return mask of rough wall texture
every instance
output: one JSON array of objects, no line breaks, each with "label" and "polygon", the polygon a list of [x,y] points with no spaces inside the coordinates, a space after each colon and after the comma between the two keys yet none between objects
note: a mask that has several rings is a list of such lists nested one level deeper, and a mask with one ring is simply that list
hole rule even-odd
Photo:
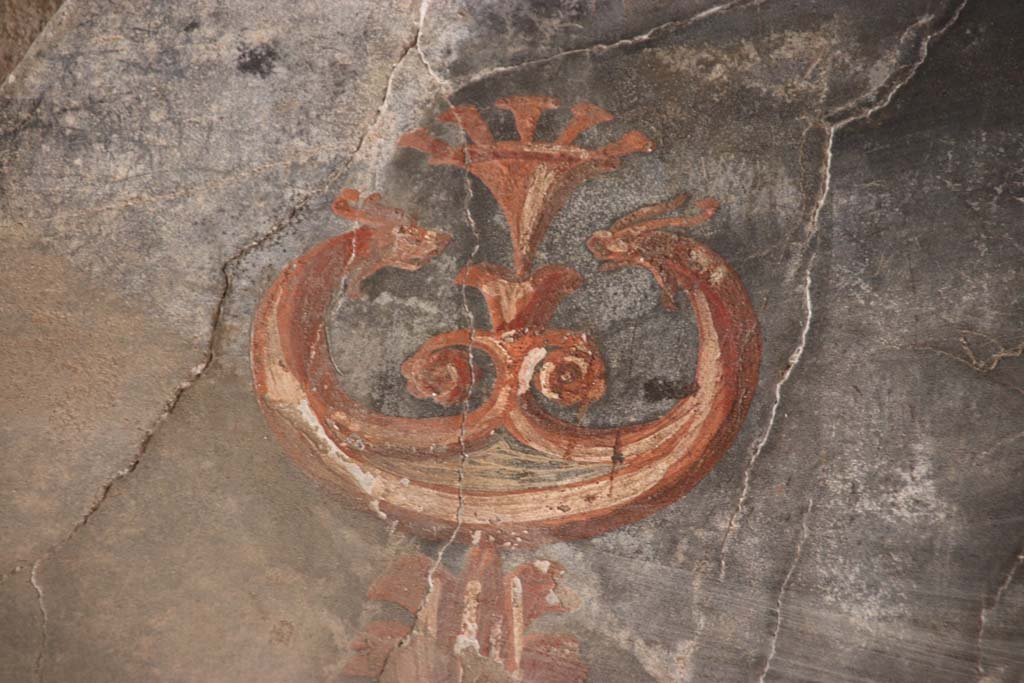
[{"label": "rough wall texture", "polygon": [[25,54],[36,37],[61,4],[61,0],[1,0],[0,5],[0,80],[4,80]]},{"label": "rough wall texture", "polygon": [[[0,679],[63,681],[200,680],[728,681],[745,680],[1015,681],[1024,678],[1024,463],[1021,450],[1024,398],[1024,146],[1023,7],[1012,1],[633,3],[437,2],[121,3],[68,0],[0,91],[0,334],[3,338],[0,441]],[[499,538],[505,521],[472,517],[474,490],[520,491],[574,458],[541,460],[536,449],[507,444],[498,485],[466,439],[452,460],[434,453],[396,465],[459,493],[426,524],[307,475],[285,455],[309,438],[283,439],[261,412],[252,375],[253,324],[267,289],[292,260],[352,225],[331,213],[342,187],[376,192],[452,240],[426,264],[368,274],[358,301],[338,296],[320,333],[345,392],[390,418],[453,418],[464,438],[497,375],[482,362],[463,401],[441,406],[408,392],[402,366],[432,334],[485,325],[491,314],[477,289],[454,280],[468,264],[516,265],[503,207],[479,177],[399,143],[419,126],[456,147],[466,141],[435,119],[453,105],[476,106],[499,140],[517,137],[512,115],[494,103],[514,95],[555,97],[564,106],[541,117],[536,138],[554,140],[570,119],[570,105],[591,102],[617,117],[579,137],[592,150],[639,130],[653,144],[570,193],[536,250],[536,264],[565,264],[583,277],[550,322],[595,339],[607,370],[604,392],[587,410],[544,403],[560,420],[594,430],[655,419],[694,393],[704,337],[682,294],[671,312],[656,279],[641,267],[603,272],[588,239],[624,215],[685,191],[718,200],[717,214],[683,234],[725,258],[749,295],[764,347],[748,415],[721,459],[683,498],[664,506],[637,498],[628,519],[579,534],[542,533],[495,550],[459,531],[490,527]],[[535,658],[500,655],[479,637],[494,550],[520,592],[505,608],[503,640],[534,585],[548,604],[532,629]],[[433,611],[457,610],[455,647],[423,655]],[[577,476],[614,477],[634,461],[614,447],[608,460]]]}]

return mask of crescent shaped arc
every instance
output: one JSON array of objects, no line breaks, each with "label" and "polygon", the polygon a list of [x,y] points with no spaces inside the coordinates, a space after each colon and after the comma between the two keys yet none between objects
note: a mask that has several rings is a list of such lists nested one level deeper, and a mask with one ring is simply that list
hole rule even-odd
[{"label": "crescent shaped arc", "polygon": [[[501,423],[494,407],[502,396],[497,392],[471,413],[427,418],[409,418],[383,415],[365,407],[346,394],[339,384],[328,346],[325,318],[335,293],[346,276],[353,258],[356,231],[350,231],[317,244],[286,267],[266,292],[254,317],[251,354],[256,392],[262,403],[272,402],[275,409],[304,402],[328,436],[339,445],[349,444],[358,460],[360,451],[391,454],[458,453],[467,440],[476,440],[494,431]],[[444,335],[453,344],[469,342],[468,332]],[[282,392],[281,383],[298,385]]]},{"label": "crescent shaped arc", "polygon": [[[587,537],[645,516],[678,498],[696,484],[727,450],[744,419],[756,386],[762,345],[756,317],[738,275],[718,255],[700,243],[681,239],[706,267],[694,269],[684,257],[673,259],[677,277],[684,282],[696,317],[700,342],[697,367],[698,392],[680,401],[659,419],[619,429],[589,429],[556,420],[529,399],[520,404],[502,388],[469,414],[430,418],[387,417],[361,406],[340,389],[328,351],[325,314],[353,256],[352,232],[322,241],[286,267],[265,294],[254,317],[251,352],[254,381],[261,407],[292,458],[307,472],[363,500],[382,516],[393,516],[426,535],[437,535],[457,527],[463,538],[477,530],[530,543],[549,535],[565,538]],[[408,479],[375,464],[371,455],[459,453],[467,443],[483,440],[500,427],[537,449],[581,462],[610,462],[612,455],[621,454],[623,463],[610,468],[608,475],[557,487],[521,491],[489,492],[410,484]],[[515,384],[497,380],[496,388]]]},{"label": "crescent shaped arc", "polygon": [[590,428],[560,420],[544,410],[532,395],[511,409],[505,427],[519,440],[545,453],[567,457],[579,462],[608,462],[612,456],[621,456],[627,468],[644,466],[651,461],[669,457],[682,463],[700,459],[713,465],[723,452],[709,452],[708,446],[720,442],[727,432],[729,443],[734,435],[733,422],[742,423],[756,387],[761,355],[761,337],[758,321],[739,277],[723,258],[704,244],[687,238],[672,236],[675,246],[672,260],[665,264],[670,276],[683,286],[696,319],[699,345],[695,376],[696,392],[680,400],[659,418],[622,427]]}]

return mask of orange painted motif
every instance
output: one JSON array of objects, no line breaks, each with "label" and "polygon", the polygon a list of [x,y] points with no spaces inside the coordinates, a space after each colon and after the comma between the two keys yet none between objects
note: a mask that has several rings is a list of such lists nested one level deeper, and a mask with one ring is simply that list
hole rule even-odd
[{"label": "orange painted motif", "polygon": [[484,540],[471,548],[463,570],[457,577],[441,566],[431,574],[432,560],[420,554],[399,558],[391,568],[370,586],[368,599],[393,605],[415,620],[415,627],[406,620],[379,620],[368,623],[361,637],[352,644],[353,655],[344,666],[345,675],[370,677],[385,683],[403,683],[407,681],[446,683],[465,680],[485,680],[497,683],[582,683],[588,677],[577,639],[567,634],[532,631],[531,624],[542,615],[570,611],[578,599],[559,582],[565,570],[559,564],[541,559],[520,565],[504,573],[498,549]]},{"label": "orange painted motif", "polygon": [[448,407],[467,403],[475,371],[471,351],[488,355],[496,375],[490,396],[466,413],[418,419],[383,415],[352,399],[340,386],[328,349],[325,317],[339,282],[350,298],[361,296],[361,282],[383,268],[418,269],[445,249],[451,236],[419,226],[403,211],[385,206],[379,197],[345,189],[334,203],[335,212],[360,226],[316,246],[287,266],[263,298],[254,322],[252,353],[255,386],[264,411],[291,455],[307,471],[420,534],[442,537],[457,526],[462,539],[479,530],[503,541],[541,543],[549,539],[591,536],[647,515],[691,489],[725,452],[742,423],[756,386],[761,347],[757,321],[739,277],[715,251],[678,231],[712,220],[719,206],[713,198],[696,201],[696,211],[684,214],[686,194],[633,212],[587,239],[587,247],[604,268],[638,267],[648,270],[662,290],[664,306],[675,310],[677,292],[686,293],[696,318],[700,345],[693,391],[656,420],[610,428],[590,428],[555,417],[544,409],[542,398],[581,409],[605,396],[607,371],[597,339],[550,325],[559,303],[584,283],[580,273],[562,264],[533,268],[535,253],[551,221],[572,190],[590,178],[616,170],[626,156],[653,150],[653,142],[635,130],[596,150],[576,145],[580,133],[614,117],[592,104],[576,104],[565,130],[552,143],[535,139],[539,116],[558,105],[550,98],[517,97],[495,103],[513,114],[519,140],[496,140],[479,110],[467,104],[441,114],[439,122],[459,124],[469,141],[455,148],[419,128],[401,137],[400,145],[424,152],[431,164],[462,166],[488,186],[509,221],[514,269],[487,263],[466,266],[455,283],[480,291],[491,317],[489,329],[456,329],[428,339],[401,367],[410,395]]},{"label": "orange painted motif", "polygon": [[[551,221],[572,191],[588,179],[617,169],[625,156],[653,150],[653,142],[636,130],[597,150],[574,144],[581,133],[614,117],[592,104],[576,104],[565,130],[552,142],[536,140],[538,120],[558,103],[550,98],[516,97],[495,103],[514,114],[518,140],[496,140],[478,108],[465,104],[444,112],[438,121],[461,126],[468,144],[454,148],[420,128],[401,137],[400,145],[424,152],[431,164],[460,166],[481,180],[494,195],[510,226],[513,269],[486,262],[467,266],[456,275],[455,284],[477,290],[488,308],[490,327],[451,330],[430,338],[400,366],[410,395],[448,407],[466,405],[462,413],[429,418],[387,417],[354,400],[341,388],[327,342],[326,317],[338,287],[351,299],[362,297],[362,283],[384,267],[416,271],[448,247],[450,235],[420,226],[406,212],[384,205],[379,197],[345,189],[333,203],[334,212],[359,227],[316,245],[286,267],[264,295],[253,321],[252,360],[256,391],[267,418],[292,458],[306,471],[387,518],[424,537],[473,541],[465,568],[458,578],[421,555],[406,558],[371,586],[369,599],[395,604],[415,621],[372,621],[356,644],[345,673],[388,681],[508,680],[529,683],[573,683],[587,679],[575,637],[528,632],[531,621],[545,613],[567,608],[556,589],[563,569],[552,562],[534,562],[503,573],[499,547],[592,536],[646,516],[691,489],[725,453],[742,424],[756,387],[761,350],[759,326],[741,281],[725,260],[706,245],[679,232],[714,219],[720,203],[710,197],[694,202],[696,211],[686,212],[687,194],[637,210],[589,236],[585,245],[604,270],[634,266],[648,271],[661,290],[663,307],[676,311],[678,294],[685,293],[697,322],[699,348],[693,390],[657,419],[611,428],[592,428],[560,419],[545,410],[543,399],[582,410],[605,396],[607,372],[598,341],[583,333],[551,325],[559,304],[585,282],[577,270],[557,263],[534,268],[534,257]],[[490,359],[495,376],[489,396],[471,410],[468,404],[480,352]]]}]

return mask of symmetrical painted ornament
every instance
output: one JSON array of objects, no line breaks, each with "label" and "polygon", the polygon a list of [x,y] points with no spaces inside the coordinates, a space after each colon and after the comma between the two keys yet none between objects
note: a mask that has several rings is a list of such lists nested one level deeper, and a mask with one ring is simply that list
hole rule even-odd
[{"label": "symmetrical painted ornament", "polygon": [[253,324],[252,361],[257,395],[267,417],[290,455],[311,475],[335,485],[376,511],[423,535],[438,536],[456,530],[463,541],[480,531],[496,541],[526,543],[591,536],[647,515],[685,493],[709,471],[727,449],[743,421],[756,386],[761,347],[758,323],[740,278],[718,253],[679,231],[711,220],[719,207],[716,199],[702,199],[686,214],[687,194],[635,211],[589,237],[585,246],[605,269],[635,267],[647,269],[663,292],[663,306],[675,310],[677,291],[687,293],[700,338],[694,390],[657,419],[611,428],[590,428],[562,420],[546,411],[540,396],[566,406],[584,407],[604,396],[606,369],[598,340],[578,331],[553,327],[550,322],[559,303],[583,283],[582,275],[566,265],[534,266],[534,255],[554,215],[574,189],[592,177],[616,170],[626,155],[653,150],[653,143],[637,130],[598,150],[573,144],[581,132],[613,117],[597,106],[577,103],[565,131],[551,143],[534,139],[539,117],[558,103],[543,97],[515,97],[495,103],[513,113],[519,140],[496,140],[476,106],[456,106],[439,116],[441,122],[459,124],[469,139],[464,147],[452,147],[419,128],[403,136],[398,144],[427,153],[430,163],[459,166],[480,179],[494,195],[510,226],[514,269],[484,262],[470,265],[457,274],[456,283],[480,291],[490,314],[490,328],[454,329],[426,340],[400,367],[412,396],[447,406],[466,404],[475,373],[472,350],[489,356],[497,376],[487,400],[462,414],[425,418],[395,417],[376,412],[343,392],[331,359],[325,319],[337,289],[358,299],[363,281],[384,267],[415,271],[446,248],[450,235],[419,226],[404,211],[386,206],[379,197],[344,189],[332,205],[335,213],[359,227],[318,244],[287,266],[264,295]]},{"label": "symmetrical painted ornament", "polygon": [[[404,211],[386,206],[379,195],[344,189],[332,205],[335,213],[358,224],[358,228],[319,243],[286,267],[266,293],[255,316],[251,349],[256,392],[269,422],[292,458],[311,475],[336,487],[383,517],[396,519],[416,534],[471,543],[464,569],[458,577],[422,554],[403,558],[371,586],[368,597],[403,609],[408,618],[370,622],[343,671],[387,682],[488,680],[527,683],[581,682],[588,677],[575,636],[530,631],[531,621],[544,614],[572,609],[557,563],[541,560],[504,571],[499,550],[509,544],[538,545],[554,539],[588,537],[648,515],[691,489],[725,453],[745,417],[756,386],[761,350],[758,322],[737,273],[711,248],[677,231],[712,220],[720,204],[712,198],[701,199],[687,212],[687,194],[637,210],[589,236],[585,245],[605,270],[634,266],[648,271],[662,291],[662,306],[675,311],[678,292],[687,293],[700,336],[694,390],[656,420],[596,429],[565,421],[545,410],[545,400],[581,410],[606,394],[606,367],[597,338],[550,324],[561,301],[584,283],[581,273],[564,265],[534,266],[534,256],[552,220],[571,192],[588,179],[616,170],[625,156],[654,149],[651,141],[637,130],[598,150],[573,144],[582,131],[613,118],[596,105],[575,104],[569,124],[554,142],[536,141],[535,130],[542,113],[559,105],[546,97],[500,99],[495,106],[512,111],[519,140],[497,140],[475,106],[454,106],[438,119],[462,127],[469,144],[454,148],[419,128],[401,137],[400,145],[426,153],[431,164],[459,166],[480,179],[495,197],[510,227],[513,269],[487,262],[468,265],[456,275],[455,284],[479,291],[489,311],[490,328],[453,329],[428,339],[400,366],[410,395],[445,406],[466,406],[461,414],[424,418],[381,415],[344,392],[329,351],[326,318],[337,291],[357,300],[364,280],[385,267],[415,271],[447,248],[450,235],[421,227]],[[496,373],[489,396],[473,408],[469,392],[481,374],[474,360],[487,355]]]}]

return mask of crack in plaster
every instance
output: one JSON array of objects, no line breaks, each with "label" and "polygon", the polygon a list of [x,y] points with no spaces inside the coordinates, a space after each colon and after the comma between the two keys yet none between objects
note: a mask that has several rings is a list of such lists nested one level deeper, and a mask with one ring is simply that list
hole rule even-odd
[{"label": "crack in plaster", "polygon": [[975,670],[980,676],[986,672],[983,662],[983,652],[982,645],[989,615],[998,607],[1003,595],[1012,583],[1017,572],[1024,563],[1024,547],[1017,554],[1014,561],[990,600],[982,599],[982,607],[979,613],[978,622],[978,630],[976,642],[977,657]]},{"label": "crack in plaster", "polygon": [[[924,345],[917,345],[910,348],[917,350],[929,351],[952,359],[983,375],[993,372],[1004,359],[1024,357],[1024,341],[1019,342],[1016,347],[1007,347],[991,336],[969,330],[961,330],[961,336],[958,340],[964,355],[958,355],[935,347]],[[999,348],[985,360],[980,359],[966,338],[968,334],[982,337]]]},{"label": "crack in plaster", "polygon": [[[160,427],[172,414],[186,392],[200,380],[216,359],[216,349],[226,302],[232,291],[232,271],[242,259],[266,244],[279,234],[299,221],[313,199],[332,188],[349,170],[361,151],[371,132],[377,125],[386,108],[392,89],[394,76],[399,66],[416,44],[415,39],[404,45],[388,76],[384,94],[372,120],[360,138],[347,163],[338,170],[329,174],[324,182],[314,191],[306,191],[292,206],[284,218],[273,224],[269,230],[249,242],[223,263],[220,269],[222,284],[211,320],[210,335],[201,363],[194,368],[187,379],[179,383],[164,409],[147,430],[132,461],[113,476],[101,489],[99,494],[87,511],[65,536],[33,562],[32,583],[36,590],[41,612],[44,617],[42,626],[43,636],[41,649],[37,656],[37,673],[40,672],[47,645],[47,622],[42,590],[37,580],[37,573],[43,562],[55,554],[86,525],[107,499],[115,483],[133,473],[141,462]],[[21,570],[17,566],[8,576]]]},{"label": "crack in plaster", "polygon": [[791,353],[782,376],[775,386],[773,402],[769,412],[768,423],[760,438],[755,444],[743,473],[741,491],[727,527],[719,552],[719,580],[723,580],[726,572],[726,559],[729,543],[742,520],[742,511],[748,497],[750,488],[751,473],[771,435],[782,398],[782,388],[789,379],[802,357],[806,347],[813,316],[813,306],[811,293],[813,265],[817,255],[816,251],[811,253],[804,276],[803,300],[805,315],[797,345]]},{"label": "crack in plaster", "polygon": [[984,374],[994,371],[1003,360],[1011,358],[1017,358],[1024,355],[1024,341],[1018,343],[1016,347],[1008,348],[990,338],[988,338],[999,346],[999,350],[994,353],[986,360],[979,359],[968,342],[965,335],[960,338],[960,343],[968,360],[971,367],[981,373]]},{"label": "crack in plaster", "polygon": [[422,46],[422,41],[423,29],[426,23],[427,14],[430,0],[422,0],[419,9],[419,23],[417,27],[417,31],[415,45],[418,56],[424,67],[433,80],[440,85],[443,93],[442,97],[447,101],[456,89],[448,80],[440,76],[430,63],[423,51]]},{"label": "crack in plaster", "polygon": [[805,542],[809,534],[807,520],[813,508],[813,499],[809,499],[801,519],[801,531],[795,548],[794,555],[778,593],[774,610],[776,618],[769,645],[769,653],[764,666],[758,678],[759,683],[765,683],[766,678],[777,652],[777,641],[781,631],[783,611],[783,601],[788,588],[800,559]]},{"label": "crack in plaster", "polygon": [[[998,385],[1024,395],[1024,387],[1018,386],[997,378],[990,376],[1004,360],[1024,357],[1024,341],[1019,342],[1015,347],[1007,347],[991,336],[970,330],[961,330],[961,336],[959,342],[963,354],[953,353],[949,351],[926,344],[917,344],[906,346],[898,346],[886,345],[886,348],[892,348],[898,350],[926,351],[952,360],[967,367]],[[967,335],[972,335],[983,338],[998,349],[986,359],[980,358],[967,340]]]},{"label": "crack in plaster", "polygon": [[[969,0],[961,0],[943,23],[921,35],[913,60],[908,64],[897,65],[879,88],[869,95],[836,109],[811,126],[823,129],[825,136],[822,160],[819,170],[820,182],[816,197],[812,203],[805,229],[806,238],[801,251],[811,248],[817,234],[821,213],[830,191],[834,141],[837,132],[853,122],[867,119],[890,104],[898,92],[912,80],[926,60],[931,43],[946,33],[958,20]],[[789,380],[805,349],[813,313],[811,296],[812,268],[816,255],[816,248],[811,252],[805,272],[804,303],[806,315],[795,349],[790,355],[782,376],[775,386],[773,403],[769,411],[768,423],[760,439],[756,442],[744,471],[741,492],[726,529],[720,549],[719,564],[719,579],[723,580],[726,572],[726,556],[730,542],[742,521],[743,507],[749,494],[751,472],[769,439],[775,423],[782,398],[782,386]],[[900,37],[901,43],[912,33],[933,25],[936,19],[935,15],[929,14],[915,21]]]},{"label": "crack in plaster", "polygon": [[599,43],[584,47],[567,50],[544,57],[509,65],[502,65],[485,69],[462,79],[458,84],[460,88],[468,86],[495,75],[509,73],[530,67],[549,63],[570,56],[584,54],[599,54],[626,47],[650,42],[666,32],[677,29],[685,29],[703,20],[738,7],[759,6],[767,0],[732,0],[708,8],[684,19],[672,20],[655,26],[640,34],[616,40],[610,43]]},{"label": "crack in plaster", "polygon": [[[439,550],[426,576],[427,589],[413,617],[411,632],[391,648],[381,664],[377,680],[383,676],[394,653],[407,645],[415,634],[422,612],[427,605],[434,590],[434,576],[442,564],[444,556],[455,541],[462,527],[465,501],[464,489],[465,469],[469,456],[465,441],[466,422],[470,407],[471,394],[463,401],[459,430],[460,460],[457,472],[457,505],[455,513],[455,525],[451,533]],[[451,97],[454,90],[447,80],[439,76],[423,52],[420,40],[425,23],[429,0],[422,0],[420,7],[420,19],[413,45],[424,68],[439,87],[441,96],[454,114],[457,123],[462,124],[455,110]],[[467,261],[471,262],[480,249],[480,232],[471,211],[471,205],[474,195],[468,170],[463,169],[465,189],[464,213],[474,237],[475,243]],[[467,285],[462,283],[460,290],[463,311],[469,322],[469,343],[471,351],[475,335],[475,317],[468,304]],[[476,384],[476,368],[470,361],[470,388]],[[467,169],[469,160],[469,153],[467,145],[464,153]],[[465,140],[464,129],[462,133]]]},{"label": "crack in plaster", "polygon": [[[825,123],[837,130],[854,121],[869,118],[879,111],[889,106],[899,91],[912,80],[926,60],[932,43],[943,36],[959,19],[969,0],[960,0],[946,20],[932,30],[923,30],[914,59],[908,64],[900,65],[893,71],[882,85],[869,95],[843,107],[826,116]],[[937,16],[930,14],[923,17],[909,27],[901,38],[901,43],[909,32],[919,31],[933,25]]]},{"label": "crack in plaster", "polygon": [[37,572],[42,561],[42,558],[33,564],[30,576],[30,582],[37,595],[37,601],[41,620],[40,624],[41,636],[41,644],[36,656],[34,667],[34,677],[36,681],[43,681],[43,671],[44,657],[47,647],[48,639],[49,635],[48,630],[48,614],[45,605],[43,590],[37,579]]},{"label": "crack in plaster", "polygon": [[[212,320],[210,340],[204,361],[177,388],[165,408],[147,432],[133,461],[104,485],[97,500],[68,534],[33,563],[31,582],[36,591],[42,618],[42,646],[37,656],[36,675],[40,680],[48,635],[48,618],[37,574],[42,562],[57,552],[83,527],[105,502],[114,483],[134,472],[159,428],[175,409],[186,391],[202,377],[215,358],[215,348],[225,303],[232,290],[231,271],[239,261],[297,222],[317,192],[308,192],[292,206],[287,216],[267,232],[244,246],[221,267],[223,285]],[[865,104],[843,108],[826,117],[822,123],[827,132],[821,186],[806,229],[811,237],[817,232],[819,215],[830,190],[832,147],[836,131],[852,122],[868,118],[890,104],[899,90],[910,82],[926,59],[931,42],[945,34],[957,21],[969,0],[962,0],[946,22],[923,37],[913,63],[898,68]],[[688,27],[708,17],[739,7],[760,5],[766,0],[733,0],[704,10],[686,19],[663,23],[639,35],[609,43],[575,49],[514,65],[494,67],[475,74],[460,84],[464,86],[497,74],[507,73],[577,54],[600,53],[649,41],[668,30]],[[777,384],[769,424],[754,450],[744,475],[744,487],[723,542],[720,560],[720,578],[724,576],[726,546],[732,532],[738,527],[737,518],[749,489],[749,474],[770,435],[781,399],[781,389],[803,354],[813,314],[810,292],[812,264],[817,253],[812,251],[805,274],[804,302],[807,313],[797,346],[791,354],[785,373]],[[386,108],[398,66],[414,47],[430,76],[450,94],[452,88],[431,66],[422,51],[420,37],[429,1],[425,0],[420,5],[420,20],[412,41],[404,46],[388,77],[384,95],[373,120],[361,137],[347,164],[340,170],[329,175],[324,185],[324,191],[347,173]],[[455,530],[441,549],[428,575],[428,597],[433,587],[432,577],[462,525],[464,467],[467,456],[464,445],[459,471],[459,498]],[[806,538],[806,519],[813,502],[809,500],[795,557],[782,586],[777,604],[778,618],[772,641],[772,650],[760,679],[764,680],[773,658],[781,620],[781,602]],[[1022,552],[987,610],[993,610],[1024,559]],[[469,208],[470,194],[467,198],[467,216],[478,239],[474,252],[479,248],[479,236]],[[909,30],[930,24],[935,18],[930,14],[911,26]],[[979,645],[987,613],[984,608],[980,617]],[[23,568],[20,564],[5,574],[0,583]],[[459,430],[464,432],[464,421]]]}]

